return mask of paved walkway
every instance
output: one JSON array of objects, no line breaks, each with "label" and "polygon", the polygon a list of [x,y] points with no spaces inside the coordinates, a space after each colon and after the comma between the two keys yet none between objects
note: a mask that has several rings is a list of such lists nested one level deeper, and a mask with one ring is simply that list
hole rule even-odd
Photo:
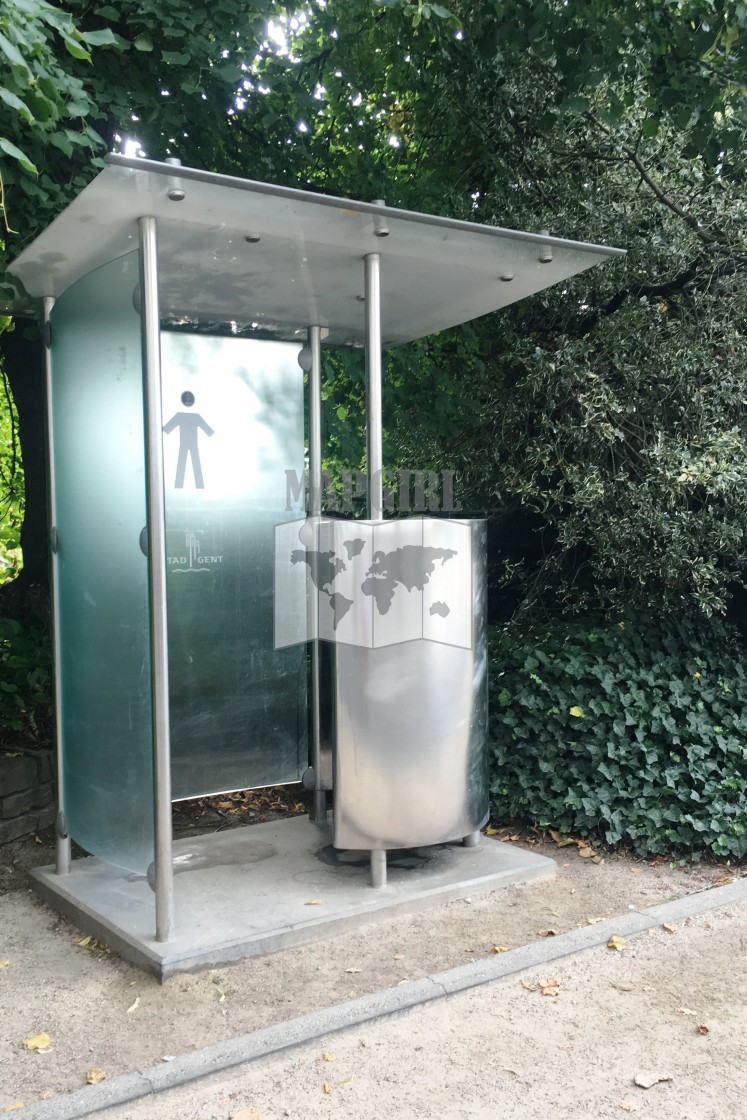
[{"label": "paved walkway", "polygon": [[[99,1113],[106,1120],[277,1120],[324,1117],[360,1119],[435,1117],[462,1120],[601,1120],[633,1114],[654,1120],[736,1120],[747,1118],[747,900],[670,921],[636,933],[627,932],[621,952],[603,944],[422,1005],[392,1017],[376,1019],[208,1078]],[[35,1115],[34,1107],[17,1115]]]}]

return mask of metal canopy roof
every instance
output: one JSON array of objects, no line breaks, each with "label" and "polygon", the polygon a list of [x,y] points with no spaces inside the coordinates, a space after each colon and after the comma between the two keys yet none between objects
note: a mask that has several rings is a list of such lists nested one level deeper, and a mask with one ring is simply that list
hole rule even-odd
[{"label": "metal canopy roof", "polygon": [[[286,339],[295,339],[309,324],[329,327],[329,343],[360,346],[364,340],[363,257],[372,252],[381,254],[382,338],[386,348],[477,318],[565,279],[625,250],[558,239],[321,195],[149,160],[109,155],[106,167],[9,268],[32,297],[59,296],[74,282],[101,265],[138,247],[137,218],[148,215],[157,218],[161,315],[176,322],[234,323]],[[375,236],[376,224],[389,228],[388,236]],[[29,302],[19,295],[18,308],[25,309]]]}]

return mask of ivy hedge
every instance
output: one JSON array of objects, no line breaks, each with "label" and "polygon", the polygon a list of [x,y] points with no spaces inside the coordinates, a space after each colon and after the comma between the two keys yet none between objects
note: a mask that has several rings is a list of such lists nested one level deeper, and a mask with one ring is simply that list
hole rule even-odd
[{"label": "ivy hedge", "polygon": [[0,619],[0,747],[10,747],[18,744],[35,742],[41,737],[47,737],[50,729],[52,680],[52,660],[48,633],[38,626],[26,625],[11,619]]},{"label": "ivy hedge", "polygon": [[747,657],[737,632],[719,620],[627,618],[554,622],[522,630],[512,627],[491,632],[491,799],[494,816],[501,821],[520,819],[575,835],[596,836],[611,844],[625,842],[641,854],[688,852],[695,858],[705,853],[742,858],[747,854]]}]

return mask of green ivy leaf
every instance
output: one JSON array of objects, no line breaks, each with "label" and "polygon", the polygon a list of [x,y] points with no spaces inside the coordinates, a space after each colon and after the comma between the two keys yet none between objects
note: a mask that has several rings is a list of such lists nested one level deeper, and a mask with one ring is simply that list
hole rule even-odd
[{"label": "green ivy leaf", "polygon": [[21,113],[25,117],[27,124],[33,124],[35,119],[31,111],[24,101],[11,91],[4,87],[0,86],[0,99],[11,108]]},{"label": "green ivy leaf", "polygon": [[17,161],[23,169],[35,175],[38,175],[38,170],[31,160],[14,144],[5,138],[0,137],[0,149]]},{"label": "green ivy leaf", "polygon": [[6,57],[12,66],[26,70],[28,70],[28,66],[21,53],[16,46],[7,39],[4,35],[0,33],[0,50]]},{"label": "green ivy leaf", "polygon": [[64,44],[66,49],[71,56],[79,60],[91,62],[90,52],[77,40],[67,35],[63,35]]},{"label": "green ivy leaf", "polygon": [[117,40],[112,30],[108,28],[97,31],[89,32],[85,32],[80,35],[81,40],[92,46],[108,46],[115,45]]}]

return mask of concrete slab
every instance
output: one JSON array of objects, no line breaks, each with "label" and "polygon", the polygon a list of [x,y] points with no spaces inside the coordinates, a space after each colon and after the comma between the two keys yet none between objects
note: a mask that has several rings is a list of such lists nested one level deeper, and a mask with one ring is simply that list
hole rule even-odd
[{"label": "concrete slab", "polygon": [[367,853],[338,851],[331,846],[331,829],[317,827],[304,818],[294,818],[176,841],[174,845],[176,934],[167,944],[154,941],[155,899],[145,878],[90,856],[73,862],[70,873],[59,877],[52,866],[31,872],[33,887],[48,904],[132,962],[164,979],[176,973],[211,967],[325,938],[347,929],[505,885],[551,877],[555,870],[554,861],[483,836],[481,844],[473,848],[452,844],[389,853],[389,881],[385,889],[370,888]]}]

